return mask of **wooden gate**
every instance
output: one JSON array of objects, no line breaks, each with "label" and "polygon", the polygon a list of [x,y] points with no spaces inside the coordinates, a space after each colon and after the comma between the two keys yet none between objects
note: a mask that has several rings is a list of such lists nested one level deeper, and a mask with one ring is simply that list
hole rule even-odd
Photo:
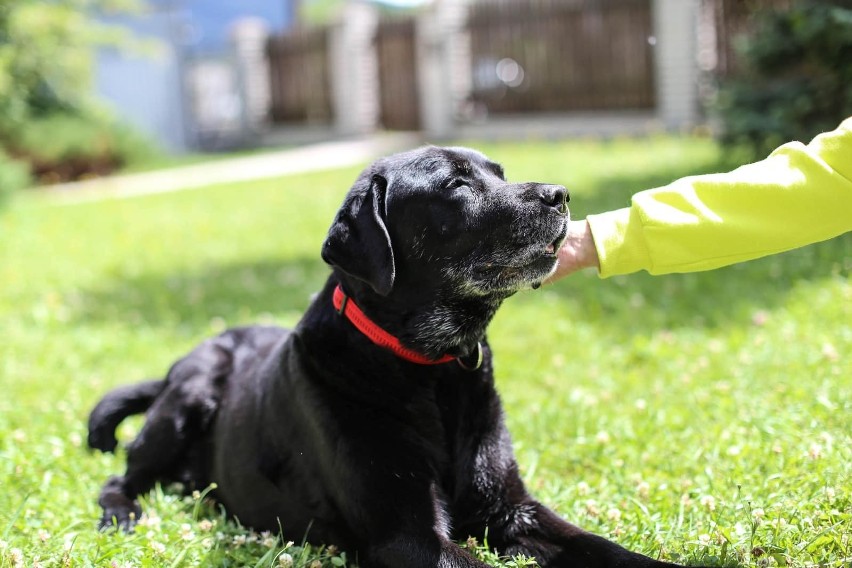
[{"label": "wooden gate", "polygon": [[473,59],[474,98],[487,106],[489,112],[506,113],[652,108],[655,104],[653,61],[651,0],[542,0],[520,2],[516,0],[487,0],[472,4],[469,22]]},{"label": "wooden gate", "polygon": [[420,119],[415,32],[415,22],[413,18],[385,19],[380,22],[376,34],[376,47],[379,71],[380,121],[384,128],[394,130],[419,130],[421,123]]},{"label": "wooden gate", "polygon": [[329,65],[328,28],[306,28],[293,30],[284,35],[270,38],[267,48],[267,54],[269,59],[271,96],[271,117],[274,122],[301,122],[330,123],[333,118]]}]

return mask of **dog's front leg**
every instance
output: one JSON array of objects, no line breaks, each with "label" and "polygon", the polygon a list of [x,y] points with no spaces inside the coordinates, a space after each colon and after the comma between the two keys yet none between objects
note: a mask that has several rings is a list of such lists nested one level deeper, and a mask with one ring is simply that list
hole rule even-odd
[{"label": "dog's front leg", "polygon": [[423,534],[417,535],[404,533],[395,536],[392,540],[370,548],[360,564],[361,568],[489,568],[487,564],[477,560],[464,550],[448,539],[434,534]]},{"label": "dog's front leg", "polygon": [[361,568],[488,568],[487,564],[477,560],[450,539],[449,515],[439,490],[433,482],[428,489],[419,484],[389,482],[384,500],[371,500],[382,509],[372,509],[369,513],[370,519],[362,519],[362,526],[370,532],[362,536],[368,544],[360,561]]},{"label": "dog's front leg", "polygon": [[509,509],[500,521],[489,527],[489,542],[503,554],[511,556],[522,555],[534,557],[542,568],[670,568],[676,565],[659,561],[630,551],[602,537],[585,531],[567,522],[543,505],[529,498]]}]

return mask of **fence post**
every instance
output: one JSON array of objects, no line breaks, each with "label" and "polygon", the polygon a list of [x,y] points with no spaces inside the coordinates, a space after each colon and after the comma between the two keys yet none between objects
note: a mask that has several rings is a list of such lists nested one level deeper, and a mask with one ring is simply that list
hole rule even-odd
[{"label": "fence post", "polygon": [[335,125],[339,133],[343,135],[367,134],[376,130],[379,120],[379,83],[378,62],[374,41],[378,20],[378,12],[375,6],[363,0],[353,0],[345,3],[342,16],[338,23],[330,29],[330,47],[329,51],[331,76],[332,103]]},{"label": "fence post", "polygon": [[431,8],[421,13],[416,22],[416,52],[420,64],[418,68],[419,98],[421,102],[421,125],[429,137],[439,138],[449,138],[453,133],[457,118],[468,100],[472,89],[470,35],[466,25],[468,13],[467,0],[434,0]]},{"label": "fence post", "polygon": [[263,20],[252,18],[244,18],[235,23],[231,32],[231,41],[241,107],[241,136],[245,140],[262,131],[268,122],[271,102],[271,90],[269,64],[265,50],[269,35],[269,31]]},{"label": "fence post", "polygon": [[698,94],[699,74],[697,54],[697,38],[700,0],[653,0],[653,26],[656,44],[655,63],[655,76],[658,117],[668,129],[678,129],[695,125],[699,119],[699,107]]}]

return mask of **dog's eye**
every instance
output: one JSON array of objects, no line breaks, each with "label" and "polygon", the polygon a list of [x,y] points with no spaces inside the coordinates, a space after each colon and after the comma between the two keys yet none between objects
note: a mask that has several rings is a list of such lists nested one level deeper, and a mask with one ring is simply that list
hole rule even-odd
[{"label": "dog's eye", "polygon": [[448,181],[445,185],[446,189],[452,190],[464,188],[469,187],[469,183],[465,180],[460,178],[456,178]]}]

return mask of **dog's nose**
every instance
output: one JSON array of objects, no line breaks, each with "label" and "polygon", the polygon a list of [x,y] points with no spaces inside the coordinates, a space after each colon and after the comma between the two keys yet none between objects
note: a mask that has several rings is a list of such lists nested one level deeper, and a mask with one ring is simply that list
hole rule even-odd
[{"label": "dog's nose", "polygon": [[567,204],[570,198],[565,187],[558,185],[547,185],[543,184],[539,186],[539,198],[546,206],[555,208],[561,214],[565,214],[568,208]]}]

